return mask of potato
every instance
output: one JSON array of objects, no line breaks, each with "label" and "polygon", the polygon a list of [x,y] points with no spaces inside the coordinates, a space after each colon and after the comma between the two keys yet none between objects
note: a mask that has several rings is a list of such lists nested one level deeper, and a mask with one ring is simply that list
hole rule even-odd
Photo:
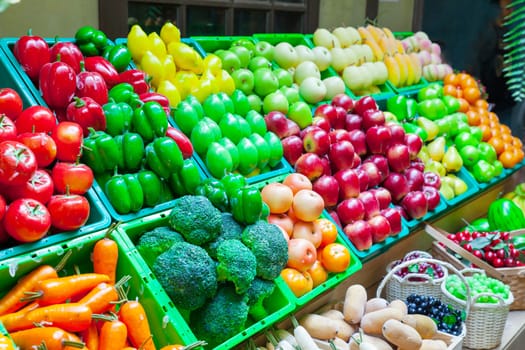
[{"label": "potato", "polygon": [[355,331],[354,327],[346,322],[346,321],[342,319],[336,320],[332,320],[338,324],[338,328],[337,337],[341,338],[343,340],[348,342],[351,336]]},{"label": "potato", "polygon": [[383,309],[378,310],[364,314],[361,320],[360,326],[366,334],[373,335],[381,335],[383,325],[386,321],[390,319],[401,320],[404,315],[402,311],[397,308],[388,307]]},{"label": "potato", "polygon": [[299,322],[301,326],[303,326],[313,338],[324,340],[332,339],[338,335],[339,325],[337,322],[327,317],[311,313],[313,314],[307,314],[300,318]]},{"label": "potato", "polygon": [[389,304],[387,300],[383,298],[375,297],[368,300],[365,306],[365,313],[371,312],[374,311],[388,307]]},{"label": "potato", "polygon": [[383,336],[391,343],[396,344],[399,348],[408,349],[419,349],[422,343],[422,339],[419,333],[414,328],[395,319],[390,319],[383,323],[382,332]]},{"label": "potato", "polygon": [[[368,335],[363,333],[362,336],[362,341],[370,344],[374,346],[379,350],[393,350],[392,346],[387,342],[381,338],[373,336]],[[360,350],[360,348],[356,340],[361,340],[360,335],[359,333],[355,333],[351,338],[349,343],[350,345],[350,350]]]},{"label": "potato", "polygon": [[341,311],[333,309],[330,309],[319,314],[322,316],[327,317],[334,320],[344,320],[344,315]]},{"label": "potato", "polygon": [[448,347],[446,343],[442,340],[426,339],[422,339],[422,344],[419,350],[447,350]]},{"label": "potato", "polygon": [[364,313],[367,300],[367,292],[363,285],[357,284],[348,287],[345,296],[343,308],[344,320],[351,324],[356,324],[360,322],[362,317]]},{"label": "potato", "polygon": [[396,308],[402,311],[404,316],[405,315],[408,314],[408,308],[405,302],[401,300],[398,299],[394,300],[389,303],[389,307]]},{"label": "potato", "polygon": [[423,339],[432,339],[437,332],[437,326],[434,320],[426,315],[416,314],[409,314],[404,316],[401,322],[406,324],[416,329]]}]

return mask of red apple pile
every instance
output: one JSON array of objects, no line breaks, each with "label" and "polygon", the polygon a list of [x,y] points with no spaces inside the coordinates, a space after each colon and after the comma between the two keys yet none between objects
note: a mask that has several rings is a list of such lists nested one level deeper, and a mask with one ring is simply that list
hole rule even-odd
[{"label": "red apple pile", "polygon": [[365,96],[355,101],[346,94],[338,94],[328,103],[319,105],[315,110],[312,125],[299,131],[294,127],[283,134],[282,142],[284,155],[288,162],[294,166],[296,172],[303,174],[313,183],[313,190],[321,195],[327,209],[335,220],[342,228],[357,249],[362,250],[368,249],[375,243],[381,242],[391,235],[397,235],[402,229],[402,216],[408,220],[421,218],[440,203],[439,185],[432,173],[425,174],[423,162],[417,156],[423,144],[419,135],[406,134],[402,126],[392,122],[386,122],[384,113],[379,109],[375,100],[369,96]]}]

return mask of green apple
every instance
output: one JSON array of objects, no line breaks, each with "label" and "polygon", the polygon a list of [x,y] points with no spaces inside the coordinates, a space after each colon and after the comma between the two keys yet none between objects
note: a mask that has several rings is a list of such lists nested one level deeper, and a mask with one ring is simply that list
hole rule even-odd
[{"label": "green apple", "polygon": [[250,50],[243,46],[233,46],[228,50],[230,51],[237,55],[240,61],[240,67],[243,68],[247,68],[250,61],[253,56],[252,52]]},{"label": "green apple", "polygon": [[261,68],[266,68],[271,69],[272,67],[271,61],[262,56],[256,56],[252,58],[251,58],[247,68],[253,72]]},{"label": "green apple", "polygon": [[254,110],[250,110],[245,117],[245,119],[248,123],[249,124],[252,131],[252,133],[256,133],[262,136],[264,136],[267,132],[267,128],[266,123],[263,116],[258,112]]},{"label": "green apple", "polygon": [[339,94],[345,93],[345,91],[346,87],[344,82],[340,76],[333,76],[323,79],[322,81],[325,86],[327,91],[325,96],[325,100],[332,100],[332,98]]},{"label": "green apple", "polygon": [[372,79],[370,75],[365,72],[358,66],[351,66],[347,66],[347,67],[343,69],[342,78],[348,88],[353,91],[359,91],[364,89],[371,85]]},{"label": "green apple", "polygon": [[464,145],[459,151],[460,155],[463,160],[464,165],[468,168],[470,168],[479,160],[480,154],[479,150],[478,150],[477,146],[469,144]]},{"label": "green apple", "polygon": [[269,94],[276,91],[279,87],[279,83],[276,76],[275,76],[270,68],[258,68],[254,73],[254,90],[256,94],[263,98]]},{"label": "green apple", "polygon": [[228,72],[231,73],[236,70],[237,70],[241,67],[241,63],[239,57],[233,52],[229,50],[218,50],[214,52],[221,60],[222,64],[222,68]]},{"label": "green apple", "polygon": [[274,52],[274,59],[277,64],[284,69],[288,69],[297,65],[299,61],[299,57],[294,47],[290,43],[286,42],[281,42],[275,45]]},{"label": "green apple", "polygon": [[285,86],[290,87],[292,86],[294,81],[294,76],[289,72],[291,71],[282,68],[278,68],[274,70],[273,71],[279,82],[279,87],[281,87]]},{"label": "green apple", "polygon": [[298,101],[290,105],[287,117],[291,120],[298,124],[301,130],[312,124],[313,117],[312,114],[312,110],[306,102],[302,101]]},{"label": "green apple", "polygon": [[273,61],[274,57],[274,46],[268,42],[266,41],[258,41],[255,45],[254,51],[255,49],[254,55],[256,56],[260,56],[265,58],[269,61]]},{"label": "green apple", "polygon": [[458,150],[460,150],[467,145],[476,146],[480,143],[479,142],[475,136],[468,131],[460,131],[454,138],[454,143],[456,146]]},{"label": "green apple", "polygon": [[289,106],[289,102],[285,95],[279,90],[277,90],[269,94],[264,97],[263,102],[263,112],[266,114],[272,111],[281,111],[284,115],[288,113]]},{"label": "green apple", "polygon": [[224,102],[218,94],[211,94],[204,100],[203,107],[205,115],[213,120],[217,123],[221,120],[222,116],[226,113],[226,107]]},{"label": "green apple", "polygon": [[250,110],[250,104],[248,99],[245,93],[239,89],[235,89],[231,96],[231,100],[233,104],[234,108],[234,113],[235,113],[241,116],[246,116],[246,115]]},{"label": "green apple", "polygon": [[322,72],[329,68],[332,62],[332,58],[331,53],[326,47],[321,46],[317,46],[312,49],[312,51],[314,55],[314,62],[318,67],[318,69]]},{"label": "green apple", "polygon": [[478,145],[478,149],[480,152],[480,160],[484,160],[489,163],[492,164],[497,158],[497,154],[493,146],[490,144],[486,142],[480,142]]},{"label": "green apple", "polygon": [[257,168],[261,169],[265,167],[269,161],[271,148],[270,148],[264,137],[256,133],[252,133],[248,138],[254,144],[257,149],[257,156],[258,160],[257,164]]},{"label": "green apple", "polygon": [[311,104],[315,104],[321,101],[325,98],[327,90],[326,87],[321,80],[315,77],[308,77],[302,81],[302,82],[299,86],[299,90],[300,94],[306,102]]},{"label": "green apple", "polygon": [[248,95],[252,93],[254,86],[254,73],[250,70],[245,68],[241,68],[231,73],[232,78],[234,82],[236,89],[241,90],[244,94]]},{"label": "green apple", "polygon": [[312,63],[315,59],[315,56],[312,50],[312,49],[305,45],[301,44],[295,46],[295,49],[299,58],[299,62],[311,61]]},{"label": "green apple", "polygon": [[258,112],[262,112],[262,101],[260,97],[258,95],[254,94],[250,94],[247,96],[250,106],[251,110],[254,110]]},{"label": "green apple", "polygon": [[247,38],[240,38],[242,39],[238,39],[233,42],[232,43],[230,48],[236,46],[242,46],[248,49],[252,54],[253,57],[255,55],[256,47],[255,43],[251,40]]},{"label": "green apple", "polygon": [[314,77],[321,80],[321,75],[319,70],[317,66],[314,62],[310,61],[305,61],[298,64],[295,68],[293,78],[294,76],[294,82],[299,85],[308,77]]},{"label": "green apple", "polygon": [[291,104],[295,102],[300,101],[300,96],[298,86],[294,84],[292,87],[290,87],[284,86],[279,89],[286,97],[290,105]]},{"label": "green apple", "polygon": [[219,126],[223,137],[226,137],[236,144],[239,142],[242,137],[242,129],[241,124],[238,118],[234,114],[230,113],[226,113],[221,119],[219,123]]}]

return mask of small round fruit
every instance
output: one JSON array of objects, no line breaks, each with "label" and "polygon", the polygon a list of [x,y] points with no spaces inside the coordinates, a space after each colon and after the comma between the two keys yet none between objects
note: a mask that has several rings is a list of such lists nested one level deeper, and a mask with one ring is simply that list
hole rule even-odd
[{"label": "small round fruit", "polygon": [[336,241],[338,232],[337,227],[331,220],[324,218],[319,218],[313,221],[314,230],[321,232],[322,238],[321,243],[319,247],[321,248],[327,245]]},{"label": "small round fruit", "polygon": [[319,247],[322,241],[322,232],[315,230],[313,222],[306,222],[299,220],[294,225],[293,229],[292,238],[303,238],[309,240],[316,248],[320,248]]},{"label": "small round fruit", "polygon": [[309,240],[302,238],[291,238],[288,243],[288,256],[287,267],[291,267],[300,271],[305,271],[309,269],[317,259],[317,252],[315,246]]},{"label": "small round fruit", "polygon": [[319,285],[325,282],[328,278],[328,273],[322,264],[319,260],[316,260],[309,270],[307,270],[307,273],[309,273],[312,279],[314,288]]},{"label": "small round fruit", "polygon": [[301,190],[294,195],[292,205],[293,211],[295,215],[299,220],[306,221],[313,221],[320,217],[324,209],[324,201],[322,197],[316,192],[312,190],[303,189],[305,190]]},{"label": "small round fruit", "polygon": [[311,190],[312,188],[312,182],[304,175],[300,173],[291,173],[283,180],[283,184],[291,188],[294,195],[299,191],[303,189],[307,189]]},{"label": "small round fruit", "polygon": [[322,249],[320,259],[323,265],[328,272],[337,273],[345,271],[349,267],[351,260],[350,252],[345,246],[339,243],[331,243]]},{"label": "small round fruit", "polygon": [[294,195],[291,189],[287,186],[279,182],[269,183],[270,184],[265,185],[261,191],[261,195],[263,200],[269,207],[271,214],[281,214],[287,212],[290,207],[291,207]]},{"label": "small round fruit", "polygon": [[286,268],[281,271],[281,276],[296,297],[299,297],[309,292],[313,289],[313,280],[311,276],[308,272],[301,272],[295,269],[291,268]]}]

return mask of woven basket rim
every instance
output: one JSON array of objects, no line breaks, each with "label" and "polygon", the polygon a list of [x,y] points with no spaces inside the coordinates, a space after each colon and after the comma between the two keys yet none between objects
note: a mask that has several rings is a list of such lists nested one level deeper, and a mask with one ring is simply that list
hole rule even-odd
[{"label": "woven basket rim", "polygon": [[[426,274],[414,273],[410,272],[404,277],[399,276],[394,273],[391,277],[396,280],[400,283],[412,285],[431,284],[436,285],[441,284],[448,275],[448,269],[444,268],[443,264],[438,264],[443,268],[444,276],[439,278],[433,278]],[[386,270],[387,273],[391,271],[394,264],[401,260],[394,260],[387,265]],[[409,281],[408,278],[421,277],[423,276],[427,276],[426,281]]]}]

